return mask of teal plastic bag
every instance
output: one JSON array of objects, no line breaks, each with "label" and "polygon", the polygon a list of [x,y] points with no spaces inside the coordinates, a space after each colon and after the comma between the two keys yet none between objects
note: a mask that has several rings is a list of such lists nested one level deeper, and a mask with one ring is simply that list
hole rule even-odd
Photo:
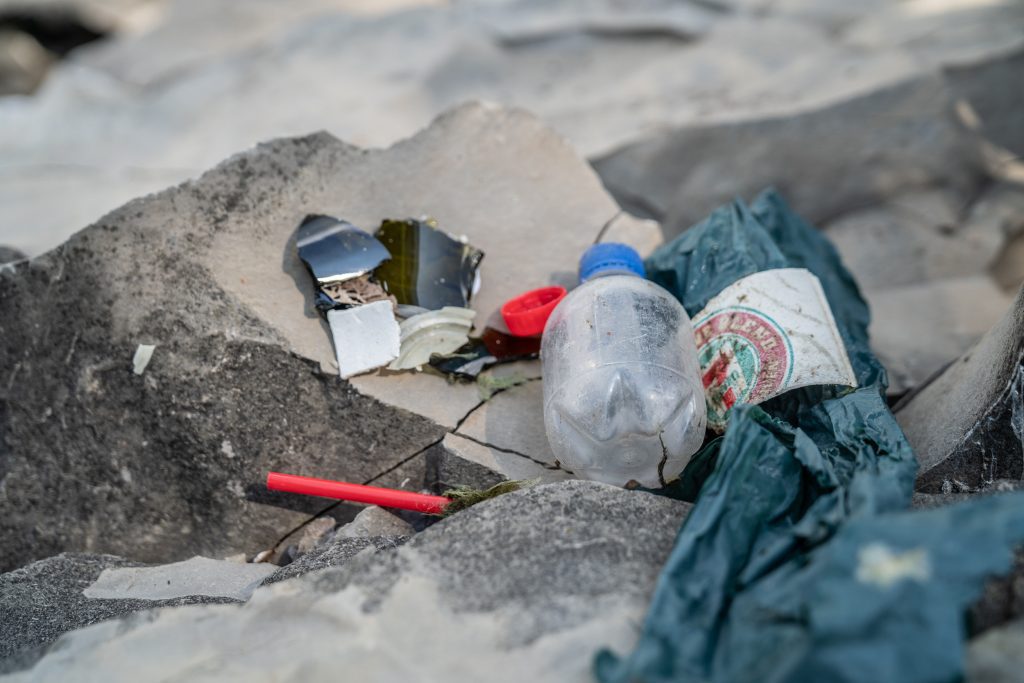
[{"label": "teal plastic bag", "polygon": [[[778,194],[768,190],[749,207],[737,200],[654,253],[646,264],[649,277],[674,293],[692,316],[725,287],[751,273],[774,268],[804,267],[820,279],[861,387],[812,387],[788,392],[760,405],[734,408],[727,431],[695,457],[674,494],[697,497],[660,578],[636,650],[625,659],[602,651],[594,664],[602,683],[681,681],[736,683],[847,681],[920,683],[957,680],[962,667],[963,609],[979,591],[986,575],[1008,569],[1013,545],[1024,538],[1024,496],[993,503],[988,499],[927,513],[907,513],[918,465],[885,400],[886,372],[868,346],[869,310],[829,240],[790,211]],[[978,555],[975,537],[987,513],[996,516]],[[971,553],[954,551],[969,544]]]}]

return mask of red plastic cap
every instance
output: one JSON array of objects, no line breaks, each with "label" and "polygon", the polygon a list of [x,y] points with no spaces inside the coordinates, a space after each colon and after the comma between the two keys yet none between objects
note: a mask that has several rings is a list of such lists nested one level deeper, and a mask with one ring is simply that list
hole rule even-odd
[{"label": "red plastic cap", "polygon": [[538,335],[543,332],[546,322],[557,305],[567,294],[566,288],[558,286],[552,286],[529,291],[519,295],[508,301],[502,306],[501,311],[504,320],[510,332],[516,336],[525,337]]}]

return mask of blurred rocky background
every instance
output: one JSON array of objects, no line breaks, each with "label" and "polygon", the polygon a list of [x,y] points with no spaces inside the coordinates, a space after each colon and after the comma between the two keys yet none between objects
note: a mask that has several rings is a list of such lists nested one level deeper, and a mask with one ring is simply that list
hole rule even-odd
[{"label": "blurred rocky background", "polygon": [[830,233],[861,282],[876,313],[875,340],[899,393],[914,387],[975,341],[1001,315],[1024,275],[1023,199],[1015,184],[1024,129],[1020,112],[1024,6],[1011,0],[922,0],[846,3],[829,0],[719,0],[614,2],[343,0],[250,1],[100,0],[73,2],[0,2],[0,196],[0,248],[6,256],[40,254],[120,204],[195,176],[221,160],[266,139],[323,130],[360,147],[382,147],[413,134],[445,108],[478,98],[529,109],[564,136],[597,168],[605,185],[627,211],[659,221],[671,236],[734,195],[748,197],[769,183],[778,186],[803,214]]},{"label": "blurred rocky background", "polygon": [[[486,252],[477,323],[528,282],[572,273],[579,253],[594,240],[628,241],[646,253],[736,195],[748,199],[770,184],[835,242],[872,307],[872,343],[891,374],[890,399],[922,465],[915,505],[923,508],[1020,485],[1024,331],[1024,57],[1024,4],[1011,0],[604,0],[584,1],[252,0],[0,0],[0,571],[0,672],[22,670],[14,680],[58,680],[86,670],[107,681],[157,675],[258,678],[263,671],[327,677],[337,670],[336,643],[371,675],[416,666],[424,681],[460,666],[479,679],[587,680],[593,642],[627,650],[687,505],[570,479],[552,463],[540,419],[539,365],[501,366],[485,374],[504,388],[493,397],[428,374],[338,379],[327,330],[308,304],[310,284],[294,252],[294,230],[306,212],[339,215],[370,229],[384,217],[430,215]],[[423,521],[312,500],[305,508],[266,494],[260,475],[271,469],[419,490],[541,476],[548,485],[509,495],[422,530]],[[1024,563],[992,587],[972,612],[971,680],[995,681],[1023,666]],[[66,631],[155,607],[166,609],[74,633],[36,668],[27,670]],[[131,372],[138,344],[157,345],[145,374]],[[195,655],[211,642],[218,657]],[[439,613],[452,628],[432,630]]]}]

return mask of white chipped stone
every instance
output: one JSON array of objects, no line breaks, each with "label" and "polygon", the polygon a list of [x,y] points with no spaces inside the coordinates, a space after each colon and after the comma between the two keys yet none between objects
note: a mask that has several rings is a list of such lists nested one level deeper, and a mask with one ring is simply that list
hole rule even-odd
[{"label": "white chipped stone", "polygon": [[352,521],[338,529],[335,536],[342,538],[357,538],[381,536],[408,536],[414,533],[413,528],[408,523],[391,513],[377,506],[371,506],[362,510]]},{"label": "white chipped stone", "polygon": [[347,378],[386,365],[398,356],[400,347],[400,330],[390,301],[380,301],[349,309],[328,311],[327,318],[331,329],[340,377]]}]

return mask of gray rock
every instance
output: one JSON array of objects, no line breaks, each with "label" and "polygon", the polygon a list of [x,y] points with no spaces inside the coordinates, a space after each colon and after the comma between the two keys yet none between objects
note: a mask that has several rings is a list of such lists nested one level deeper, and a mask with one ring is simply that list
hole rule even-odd
[{"label": "gray rock", "polygon": [[368,548],[372,548],[376,551],[385,551],[400,547],[408,538],[403,536],[349,537],[332,535],[317,546],[285,566],[278,569],[264,580],[263,585],[267,585],[296,577],[326,568],[341,566]]},{"label": "gray rock", "polygon": [[230,599],[199,596],[186,596],[171,600],[105,599],[89,599],[83,593],[104,571],[142,566],[137,563],[110,555],[61,554],[8,573],[0,574],[0,626],[0,674],[29,666],[38,659],[53,641],[66,632],[100,622],[156,607],[208,603],[230,603]]},{"label": "gray rock", "polygon": [[379,536],[407,536],[413,533],[411,525],[393,514],[377,506],[368,506],[358,513],[352,521],[339,528],[335,531],[335,538],[365,538]]},{"label": "gray rock", "polygon": [[53,57],[29,34],[16,30],[0,28],[0,96],[11,95],[27,95],[35,91],[44,78],[53,61]]},{"label": "gray rock", "polygon": [[299,554],[304,554],[312,550],[320,543],[325,540],[337,525],[336,521],[330,516],[317,517],[304,526],[296,548]]},{"label": "gray rock", "polygon": [[1007,151],[1019,159],[1024,153],[1024,121],[1020,115],[1021,101],[1020,88],[1013,85],[1019,83],[1020,75],[1024,67],[1024,51],[1012,50],[970,65],[950,67],[945,71],[955,98],[970,105],[973,123],[984,138],[999,148]]},{"label": "gray rock", "polygon": [[[353,563],[339,571],[319,574],[314,579],[323,590],[337,590],[351,584],[367,590],[373,602],[384,598],[395,583],[418,575],[436,581],[445,602],[458,611],[488,611],[510,606],[522,612],[521,621],[508,636],[515,642],[528,642],[539,634],[553,632],[599,616],[603,599],[631,598],[640,606],[648,596],[675,540],[675,534],[690,505],[581,479],[530,487],[474,507],[425,529],[397,553]],[[585,595],[593,598],[593,605],[586,604]]]},{"label": "gray rock", "polygon": [[1022,445],[1024,410],[1024,289],[1022,289],[1009,312],[980,342],[923,389],[908,397],[895,408],[896,417],[915,451],[920,465],[916,489],[929,493],[969,491],[984,487],[999,479],[1019,480],[1024,478],[1024,451]]},{"label": "gray rock", "polygon": [[219,680],[227,675],[288,678],[300,675],[312,680],[337,676],[338,661],[371,680],[391,681],[415,671],[418,680],[446,680],[454,669],[469,679],[496,681],[589,681],[595,649],[606,646],[622,652],[633,644],[656,579],[689,506],[663,498],[583,481],[567,481],[511,493],[478,505],[433,525],[398,550],[359,555],[342,566],[259,590],[248,604],[232,612],[203,608],[178,613],[162,612],[147,621],[102,625],[68,635],[40,664],[12,681],[55,680],[81,671],[110,682],[151,677],[155,672],[168,679],[188,675],[191,680]]},{"label": "gray rock", "polygon": [[871,345],[890,375],[890,393],[901,393],[922,385],[977,343],[1006,313],[1014,299],[985,274],[966,277],[944,278],[916,284],[886,288],[864,288],[863,294],[869,304],[872,318],[870,328]]},{"label": "gray rock", "polygon": [[837,248],[844,263],[856,276],[863,289],[876,290],[923,283],[939,279],[984,275],[1004,246],[1006,237],[995,220],[976,220],[962,225],[956,206],[949,195],[941,190],[925,190],[896,196],[877,206],[850,212],[823,227]]},{"label": "gray rock", "polygon": [[[919,11],[917,4],[822,0],[678,2],[663,0],[543,2],[532,0],[475,3],[422,0],[294,0],[286,7],[273,3],[201,3],[166,0],[131,27],[74,57],[74,65],[59,65],[38,97],[20,106],[2,107],[6,126],[0,130],[2,230],[24,251],[37,255],[114,206],[197,174],[227,155],[274,136],[325,129],[363,146],[384,147],[410,134],[447,107],[475,98],[527,107],[570,138],[585,155],[603,155],[667,128],[777,117],[820,108],[950,64],[971,63],[1021,45],[1020,10],[1011,2],[958,4],[939,11]],[[417,60],[404,58],[411,35],[417,40]],[[351,84],[361,97],[332,86],[340,81]],[[878,118],[859,131],[869,141]],[[107,15],[127,16],[119,7]]]},{"label": "gray rock", "polygon": [[[129,203],[48,254],[0,271],[0,472],[7,480],[0,494],[0,551],[12,542],[28,560],[67,550],[104,551],[160,564],[193,556],[221,557],[276,548],[283,536],[332,504],[326,500],[266,493],[262,480],[269,469],[415,490],[430,488],[425,453],[464,424],[468,435],[535,469],[545,443],[537,388],[525,385],[485,402],[473,384],[451,384],[433,373],[371,374],[339,381],[327,327],[311,306],[311,280],[294,252],[294,233],[301,218],[309,212],[340,215],[370,230],[386,217],[430,215],[486,252],[482,288],[472,301],[481,325],[525,282],[547,284],[575,268],[578,257],[609,223],[629,223],[587,163],[559,136],[525,112],[471,104],[444,115],[421,133],[386,150],[361,151],[324,134],[267,143],[226,162],[196,181]],[[143,375],[132,374],[132,356],[141,343],[157,347]],[[490,377],[521,370],[510,364],[487,371]],[[13,566],[15,553],[6,552],[0,566]]]},{"label": "gray rock", "polygon": [[931,189],[900,194],[877,206],[852,211],[824,226],[848,268],[853,272],[872,311],[872,342],[890,374],[890,393],[900,394],[925,382],[944,366],[975,344],[1004,314],[1010,302],[1007,285],[1015,292],[1020,283],[1013,271],[1022,267],[1007,250],[1019,233],[1024,232],[1024,193],[1008,184],[998,184],[988,188],[964,211],[944,189]]},{"label": "gray rock", "polygon": [[82,592],[85,597],[95,599],[167,600],[187,596],[201,596],[227,598],[240,601],[247,600],[261,582],[276,570],[272,565],[220,561],[197,556],[182,562],[149,567],[106,568],[96,580]]},{"label": "gray rock", "polygon": [[26,255],[22,252],[12,247],[0,246],[0,266],[22,260],[26,258]]},{"label": "gray rock", "polygon": [[750,197],[768,185],[777,186],[800,214],[817,224],[857,208],[878,204],[900,192],[937,185],[945,186],[962,203],[975,190],[983,171],[968,135],[955,124],[948,90],[942,77],[933,76],[918,78],[815,111],[793,116],[722,125],[684,127],[659,133],[598,158],[593,163],[607,186],[624,207],[660,219],[667,235],[674,236],[735,196]]},{"label": "gray rock", "polygon": [[1018,620],[988,632],[970,641],[966,647],[965,678],[966,683],[1020,683],[1024,669],[1024,620]]}]

